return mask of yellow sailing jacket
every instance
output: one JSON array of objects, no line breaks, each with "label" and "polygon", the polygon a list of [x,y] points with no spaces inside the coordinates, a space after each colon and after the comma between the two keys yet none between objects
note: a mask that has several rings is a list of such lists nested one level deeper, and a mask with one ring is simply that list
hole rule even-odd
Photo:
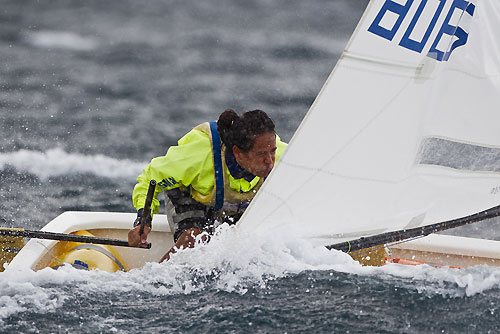
[{"label": "yellow sailing jacket", "polygon": [[[143,173],[137,178],[138,182],[134,188],[133,195],[133,204],[136,209],[143,208],[150,180],[155,179],[157,184],[152,205],[152,213],[158,213],[160,204],[157,197],[160,192],[180,187],[184,191],[189,191],[192,198],[201,203],[231,213],[233,206],[237,206],[244,202],[249,202],[253,197],[262,184],[263,180],[257,176],[249,182],[243,178],[236,179],[230,174],[225,161],[225,145],[221,145],[219,161],[223,163],[218,168],[217,159],[213,156],[217,154],[217,148],[214,153],[213,141],[219,140],[217,132],[213,139],[211,134],[217,128],[210,128],[216,126],[215,122],[207,122],[196,127],[179,140],[177,146],[171,146],[165,156],[154,158],[149,165],[144,168]],[[217,200],[217,192],[215,172],[216,167],[223,171],[223,205],[221,209],[221,202]],[[276,162],[283,152],[287,145],[276,135],[276,143],[277,147],[276,156]]]}]

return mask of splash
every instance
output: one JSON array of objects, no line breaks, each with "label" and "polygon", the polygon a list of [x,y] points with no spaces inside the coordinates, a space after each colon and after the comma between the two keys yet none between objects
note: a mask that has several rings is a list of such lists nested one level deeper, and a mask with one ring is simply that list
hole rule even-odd
[{"label": "splash", "polygon": [[130,296],[152,298],[160,296],[183,295],[206,291],[221,291],[243,295],[251,289],[266,289],[270,282],[275,282],[281,278],[292,278],[306,271],[326,272],[331,275],[337,272],[350,274],[355,281],[359,277],[372,277],[389,285],[401,286],[425,295],[440,295],[452,298],[472,296],[493,289],[500,289],[500,269],[483,266],[465,269],[437,268],[425,265],[419,266],[408,266],[393,264],[382,267],[363,267],[344,253],[327,249],[288,235],[265,235],[249,234],[237,228],[222,227],[209,244],[199,244],[196,248],[177,252],[167,263],[148,263],[142,268],[124,272],[110,273],[99,271],[84,271],[65,266],[58,270],[46,269],[36,272],[28,270],[2,272],[0,278],[0,322],[9,316],[28,311],[43,313],[59,309],[74,298],[91,298],[97,300],[106,300],[110,297],[129,300]]},{"label": "splash", "polygon": [[293,276],[305,271],[323,271],[338,272],[361,276],[375,277],[388,282],[402,282],[405,287],[423,294],[453,297],[469,297],[490,290],[500,288],[500,268],[485,266],[479,266],[462,269],[443,267],[436,268],[428,265],[410,266],[391,264],[381,267],[364,267],[343,252],[327,249],[295,236],[290,231],[272,235],[249,233],[243,229],[229,228],[218,235],[208,244],[174,255],[167,266],[178,265],[189,267],[191,271],[200,276],[212,277],[216,272],[215,288],[225,291],[244,293],[251,287],[265,288],[269,281],[288,276]]},{"label": "splash", "polygon": [[108,178],[121,178],[132,179],[139,175],[142,169],[146,164],[125,159],[121,160],[116,159],[102,155],[86,155],[78,153],[68,153],[58,147],[44,152],[27,150],[21,150],[14,152],[4,153],[0,153],[0,169],[4,168],[8,165],[12,166],[18,170],[31,173],[45,180],[52,176],[58,176],[67,174],[84,173],[89,173]]}]

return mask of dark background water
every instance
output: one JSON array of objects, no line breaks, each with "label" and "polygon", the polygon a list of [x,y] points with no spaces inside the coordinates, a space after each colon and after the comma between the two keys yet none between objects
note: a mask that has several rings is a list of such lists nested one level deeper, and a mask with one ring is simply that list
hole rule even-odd
[{"label": "dark background water", "polygon": [[[285,141],[289,140],[322,86],[354,28],[367,1],[209,1],[194,2],[174,1],[41,1],[14,0],[2,2],[0,13],[1,30],[0,35],[0,154],[24,149],[43,152],[57,147],[70,154],[103,155],[117,159],[129,159],[146,162],[155,156],[163,155],[168,147],[194,126],[204,121],[216,119],[221,112],[228,108],[244,111],[258,108],[268,112],[275,121],[278,133]],[[70,171],[62,175],[51,175],[41,183],[36,172],[28,175],[19,167],[12,169],[7,158],[0,179],[2,185],[0,211],[8,224],[26,224],[37,228],[63,211],[72,209],[133,211],[129,197],[135,180],[126,175],[116,180],[100,177],[99,173],[76,175]],[[37,163],[27,158],[22,162],[28,166]]]},{"label": "dark background water", "polygon": [[312,333],[497,333],[500,328],[497,302],[500,294],[496,291],[469,297],[444,295],[419,291],[418,284],[409,279],[393,279],[383,280],[371,277],[357,277],[351,274],[323,271],[306,271],[299,274],[269,281],[266,287],[250,287],[245,294],[223,291],[212,286],[187,294],[177,294],[160,296],[150,293],[106,293],[89,291],[72,287],[61,287],[57,292],[69,294],[64,307],[56,311],[43,312],[39,310],[23,312],[9,317],[0,332],[30,332],[53,333],[75,332],[88,333],[127,333],[132,332],[159,333]]},{"label": "dark background water", "polygon": [[[194,126],[207,120],[214,120],[226,107],[242,111],[262,108],[274,119],[281,137],[288,142],[334,65],[367,4],[367,0],[214,0],[194,1],[156,0],[140,1],[126,0],[48,1],[2,0],[0,8],[0,214],[2,226],[38,229],[66,210],[132,211],[131,192],[140,167],[155,156],[163,155],[168,147]],[[227,291],[214,284],[190,292],[155,293],[158,283],[148,282],[151,289],[134,294],[117,290],[93,291],[90,279],[84,283],[28,281],[30,288],[14,286],[13,278],[2,276],[2,313],[21,305],[24,309],[0,314],[4,332],[163,332],[243,332],[434,333],[491,333],[499,331],[499,273],[484,269],[479,276],[477,293],[468,294],[450,278],[427,281],[390,277],[369,277],[322,270],[308,271],[268,280],[264,287],[250,282],[246,293]],[[65,301],[53,307],[51,302],[64,295]],[[56,154],[49,159],[41,159],[36,153],[45,154]],[[34,291],[34,301],[23,295],[26,291]]]}]

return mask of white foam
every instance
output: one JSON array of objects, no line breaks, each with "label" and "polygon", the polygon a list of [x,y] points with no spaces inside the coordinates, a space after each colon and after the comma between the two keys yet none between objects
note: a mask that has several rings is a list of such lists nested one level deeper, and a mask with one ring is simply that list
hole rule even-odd
[{"label": "white foam", "polygon": [[392,264],[381,267],[364,267],[350,258],[347,254],[334,250],[330,251],[321,246],[316,246],[307,241],[296,238],[288,233],[283,232],[278,235],[252,235],[239,229],[230,229],[219,237],[215,237],[209,244],[174,255],[166,267],[183,264],[195,270],[199,275],[209,275],[217,268],[217,288],[227,291],[246,292],[247,284],[263,286],[268,279],[278,278],[299,273],[306,270],[317,271],[334,271],[364,276],[374,276],[384,280],[393,281],[402,279],[411,282],[408,288],[417,289],[419,293],[438,294],[454,297],[470,296],[481,293],[487,290],[500,288],[500,268],[484,266],[480,266],[462,269],[457,269],[445,267],[436,268],[428,265],[416,266],[408,266],[396,264]]},{"label": "white foam", "polygon": [[27,270],[21,273],[13,271],[1,273],[0,278],[0,321],[13,314],[33,309],[41,313],[48,312],[62,306],[66,297],[58,293],[57,288],[42,288],[41,285],[50,282],[51,278],[47,271],[34,272]]},{"label": "white foam", "polygon": [[[487,290],[500,288],[500,269],[483,266],[465,269],[436,268],[429,266],[408,266],[393,264],[382,267],[363,267],[342,252],[315,246],[306,241],[292,238],[284,234],[278,235],[250,235],[237,228],[230,228],[212,238],[211,242],[192,249],[177,252],[167,263],[148,263],[142,268],[124,272],[110,273],[98,271],[83,271],[67,266],[58,270],[46,269],[36,272],[28,270],[18,271],[7,271],[0,274],[0,322],[8,316],[27,310],[42,313],[62,307],[67,299],[73,298],[75,293],[92,291],[93,298],[106,298],[111,294],[130,296],[140,295],[144,293],[158,296],[186,294],[207,289],[218,289],[224,291],[245,294],[250,287],[265,288],[270,280],[294,275],[306,271],[335,271],[354,275],[375,277],[397,287],[406,284],[408,289],[415,289],[420,293],[453,297],[471,296],[482,293]],[[77,290],[67,288],[72,286],[78,286]]]},{"label": "white foam", "polygon": [[4,169],[6,165],[12,166],[18,170],[36,175],[42,179],[45,180],[52,176],[57,176],[69,174],[88,173],[110,178],[120,178],[135,179],[141,172],[146,163],[133,161],[125,159],[121,160],[101,155],[86,155],[78,153],[68,153],[58,147],[44,152],[27,150],[21,150],[14,152],[0,153],[0,169]]},{"label": "white foam", "polygon": [[62,31],[35,31],[26,36],[26,40],[32,45],[40,48],[57,49],[63,49],[79,51],[87,51],[95,49],[98,45],[97,39],[86,36],[82,36],[72,32]]}]

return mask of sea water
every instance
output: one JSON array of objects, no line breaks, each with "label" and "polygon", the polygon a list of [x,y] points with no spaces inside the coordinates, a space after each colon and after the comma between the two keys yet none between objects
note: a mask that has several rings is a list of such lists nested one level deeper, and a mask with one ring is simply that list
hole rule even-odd
[{"label": "sea water", "polygon": [[[297,1],[265,0],[220,0],[186,1],[165,0],[51,1],[3,0],[0,9],[0,216],[1,226],[39,229],[62,212],[70,210],[132,212],[131,194],[136,177],[151,158],[161,155],[195,124],[216,119],[226,107],[241,111],[260,108],[268,112],[275,121],[279,135],[288,142],[333,67],[368,2],[364,0],[319,0]],[[166,264],[151,263],[126,273],[89,272],[70,268],[0,272],[0,331],[35,333],[127,333],[132,332],[161,333],[274,333],[495,333],[500,331],[500,269],[483,266],[465,269],[403,266],[393,264],[380,268],[362,267],[342,253],[311,245],[291,235],[254,235],[231,228],[225,229],[208,244],[177,254]],[[455,232],[499,239],[497,223]]]},{"label": "sea water", "polygon": [[109,332],[123,333],[142,331],[154,333],[190,332],[194,333],[245,332],[267,333],[275,332],[402,333],[495,333],[498,329],[498,299],[500,295],[500,270],[486,266],[466,269],[436,268],[429,266],[404,266],[393,264],[383,267],[362,267],[345,254],[288,238],[282,242],[271,236],[256,238],[230,229],[214,239],[211,243],[176,254],[167,264],[150,263],[140,269],[114,273],[77,270],[69,266],[58,270],[46,269],[39,271],[8,271],[0,274],[0,314],[3,330],[10,332]]}]

